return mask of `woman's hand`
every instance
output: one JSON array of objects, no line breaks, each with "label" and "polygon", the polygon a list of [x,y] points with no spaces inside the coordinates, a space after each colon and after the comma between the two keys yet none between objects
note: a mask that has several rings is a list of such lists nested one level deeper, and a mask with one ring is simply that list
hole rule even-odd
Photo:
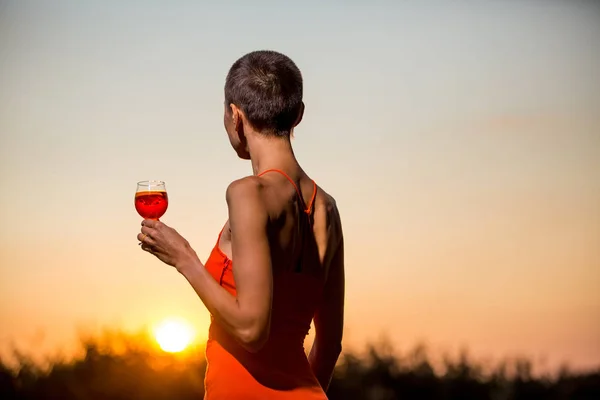
[{"label": "woman's hand", "polygon": [[188,241],[179,234],[176,230],[157,220],[151,220],[147,219],[142,221],[141,233],[136,236],[141,243],[141,248],[146,251],[152,254],[165,263],[174,267],[180,271],[185,266],[198,261],[197,255],[190,245]]}]

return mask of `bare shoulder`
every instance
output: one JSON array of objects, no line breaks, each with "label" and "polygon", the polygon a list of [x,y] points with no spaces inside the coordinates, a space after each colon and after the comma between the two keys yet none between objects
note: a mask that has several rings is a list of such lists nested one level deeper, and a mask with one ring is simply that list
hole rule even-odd
[{"label": "bare shoulder", "polygon": [[250,211],[264,211],[266,206],[265,201],[265,189],[263,184],[257,177],[249,176],[234,181],[227,186],[226,195],[226,200],[230,210],[233,206],[238,209],[246,209]]},{"label": "bare shoulder", "polygon": [[263,186],[261,182],[253,176],[250,176],[238,179],[230,183],[226,191],[226,199],[228,203],[243,198],[251,198],[256,199],[261,197],[263,190]]},{"label": "bare shoulder", "polygon": [[318,186],[318,195],[316,199],[315,211],[322,215],[328,231],[332,232],[334,237],[339,240],[341,240],[342,234],[342,226],[340,213],[337,204],[336,199],[322,188],[323,187]]},{"label": "bare shoulder", "polygon": [[319,186],[318,188],[317,207],[323,207],[327,213],[332,215],[339,219],[339,213],[336,200],[333,196],[326,192],[323,188]]}]

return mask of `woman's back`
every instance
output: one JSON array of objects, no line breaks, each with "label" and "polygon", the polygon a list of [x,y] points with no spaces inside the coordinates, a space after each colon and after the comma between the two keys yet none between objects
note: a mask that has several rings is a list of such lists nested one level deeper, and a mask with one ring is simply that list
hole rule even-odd
[{"label": "woman's back", "polygon": [[[311,323],[323,301],[329,276],[342,240],[342,233],[339,215],[333,198],[323,191],[299,169],[289,175],[279,170],[268,170],[257,176],[244,179],[255,179],[260,187],[260,192],[269,216],[267,230],[272,263],[272,297],[269,336],[263,347],[257,352],[250,352],[241,345],[216,321],[212,319],[207,347],[208,366],[205,384],[207,398],[284,398],[321,399],[326,398],[305,354],[303,344]],[[232,236],[228,221],[224,226],[216,245],[206,263],[206,268],[222,287],[235,296],[237,292],[235,277],[235,259],[232,260]]]},{"label": "woman's back", "polygon": [[[232,182],[227,189],[228,219],[206,263],[202,262],[189,242],[174,229],[161,221],[144,220],[138,237],[142,250],[149,252],[182,274],[211,314],[211,323],[206,351],[208,366],[205,382],[205,399],[324,399],[341,349],[344,309],[344,250],[342,229],[335,201],[305,175],[298,163],[291,144],[294,129],[302,119],[304,112],[302,75],[295,63],[283,54],[268,50],[247,53],[231,66],[225,81],[224,127],[231,145],[238,157],[251,162],[253,175]],[[309,356],[304,355],[303,343],[312,319],[315,327],[315,338]]]}]

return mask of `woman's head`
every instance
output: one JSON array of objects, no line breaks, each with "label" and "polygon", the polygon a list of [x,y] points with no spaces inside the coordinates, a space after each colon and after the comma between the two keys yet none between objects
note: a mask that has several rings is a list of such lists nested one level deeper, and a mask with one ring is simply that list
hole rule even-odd
[{"label": "woman's head", "polygon": [[289,138],[294,128],[301,120],[304,108],[302,100],[303,92],[303,84],[301,72],[290,58],[280,53],[273,51],[257,51],[246,54],[232,65],[226,78],[225,89],[225,126],[232,145],[240,157],[248,159],[246,140],[246,134],[250,129],[263,135],[275,137],[284,137]]}]

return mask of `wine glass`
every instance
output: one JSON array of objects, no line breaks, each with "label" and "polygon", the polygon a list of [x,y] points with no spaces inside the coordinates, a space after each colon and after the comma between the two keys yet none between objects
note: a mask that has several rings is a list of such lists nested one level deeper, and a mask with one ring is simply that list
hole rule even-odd
[{"label": "wine glass", "polygon": [[164,181],[151,180],[149,181],[141,181],[137,183],[137,188],[134,202],[137,213],[145,219],[150,219],[157,220],[164,215],[168,206],[168,198]]}]

